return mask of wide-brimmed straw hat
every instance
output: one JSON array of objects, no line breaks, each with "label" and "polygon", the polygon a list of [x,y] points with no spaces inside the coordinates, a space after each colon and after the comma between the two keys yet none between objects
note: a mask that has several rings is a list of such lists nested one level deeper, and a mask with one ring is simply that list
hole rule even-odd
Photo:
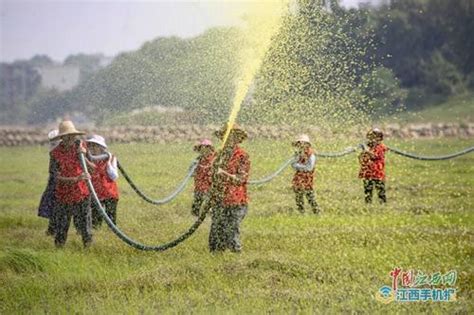
[{"label": "wide-brimmed straw hat", "polygon": [[86,133],[77,130],[74,125],[72,121],[66,120],[64,121],[62,121],[59,125],[59,132],[55,137],[50,139],[51,140],[57,140],[57,139],[67,135],[83,135]]},{"label": "wide-brimmed straw hat", "polygon": [[196,151],[200,149],[201,147],[206,146],[212,147],[213,145],[212,141],[208,139],[204,139],[202,140],[194,146],[194,151]]},{"label": "wide-brimmed straw hat", "polygon": [[87,139],[86,142],[93,143],[100,145],[102,147],[107,149],[107,145],[104,138],[102,136],[98,135],[93,135]]},{"label": "wide-brimmed straw hat", "polygon": [[[230,134],[231,135],[238,137],[242,141],[246,139],[247,139],[248,135],[247,132],[242,129],[239,125],[235,124],[233,124]],[[227,129],[228,123],[224,124],[222,128],[216,131],[215,134],[218,138],[222,138],[224,135]]]},{"label": "wide-brimmed straw hat", "polygon": [[305,134],[302,134],[297,137],[297,139],[293,142],[292,143],[293,145],[297,145],[299,143],[307,143],[311,145],[311,142],[309,136]]}]

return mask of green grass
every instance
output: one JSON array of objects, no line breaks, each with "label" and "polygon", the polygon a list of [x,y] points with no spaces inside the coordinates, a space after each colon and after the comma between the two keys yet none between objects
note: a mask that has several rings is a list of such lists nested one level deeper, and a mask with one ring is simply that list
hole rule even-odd
[{"label": "green grass", "polygon": [[451,96],[446,100],[442,101],[437,104],[431,102],[430,105],[418,110],[407,111],[387,117],[385,120],[389,122],[396,121],[403,123],[443,122],[446,123],[474,122],[474,93],[466,93],[459,95]]},{"label": "green grass", "polygon": [[[320,159],[317,164],[316,191],[324,212],[322,216],[301,215],[293,211],[293,196],[290,188],[291,172],[287,171],[270,184],[250,188],[251,201],[249,214],[243,223],[243,254],[226,253],[213,256],[207,250],[209,219],[188,241],[164,253],[140,252],[125,245],[105,227],[95,233],[93,247],[85,251],[77,234],[71,230],[65,249],[56,250],[50,237],[45,236],[47,221],[36,216],[37,203],[46,183],[48,158],[46,147],[21,148],[0,148],[0,313],[189,313],[221,313],[301,312],[336,313],[473,313],[473,256],[474,217],[473,212],[474,154],[448,161],[426,162],[410,160],[388,153],[387,162],[389,204],[383,206],[377,205],[365,206],[362,200],[362,187],[357,177],[358,167],[355,155],[337,159]],[[118,214],[120,227],[130,235],[143,242],[156,244],[171,240],[194,222],[190,213],[192,190],[191,185],[172,203],[159,207],[152,206],[139,199],[121,178],[121,197]],[[157,198],[167,195],[185,174],[188,163],[193,156],[191,145],[160,145],[131,144],[111,146],[131,175],[147,193]],[[458,273],[458,301],[449,303],[394,303],[385,305],[375,300],[374,295],[381,286],[390,284],[389,272],[396,266],[430,273],[455,269]],[[253,142],[246,145],[252,158],[252,177],[257,178],[272,171],[290,155],[290,148],[283,143]],[[428,154],[452,152],[473,144],[465,140],[419,140],[414,142],[387,142],[402,149]],[[321,152],[347,147],[348,143],[333,144],[318,143]]]}]

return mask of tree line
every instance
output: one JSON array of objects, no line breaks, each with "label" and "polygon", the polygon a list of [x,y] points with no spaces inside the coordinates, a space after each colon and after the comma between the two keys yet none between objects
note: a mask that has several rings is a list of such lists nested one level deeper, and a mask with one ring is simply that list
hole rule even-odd
[{"label": "tree line", "polygon": [[[408,109],[431,106],[451,95],[473,91],[474,85],[474,0],[394,0],[376,7],[369,6],[347,9],[341,6],[337,0],[330,0],[330,10],[322,5],[322,0],[300,0],[298,13],[288,14],[283,28],[276,36],[251,90],[246,119],[262,117],[276,108],[298,115],[303,109],[297,106],[314,106],[315,115],[337,115],[337,111],[350,107],[374,116],[387,114],[404,107]],[[93,60],[77,56],[65,61],[81,65],[81,82],[75,89],[66,92],[44,91],[39,88],[41,78],[34,71],[35,65],[49,62],[46,56],[38,56],[28,61],[0,65],[0,108],[5,117],[27,119],[31,122],[43,122],[67,111],[80,110],[101,122],[116,114],[147,106],[178,106],[188,111],[190,122],[217,122],[225,118],[232,99],[238,67],[237,59],[238,49],[245,44],[243,36],[238,28],[217,27],[193,38],[185,39],[176,37],[158,38],[143,45],[139,50],[118,55],[111,64],[103,69],[96,70]],[[4,80],[8,71],[9,81]]]}]

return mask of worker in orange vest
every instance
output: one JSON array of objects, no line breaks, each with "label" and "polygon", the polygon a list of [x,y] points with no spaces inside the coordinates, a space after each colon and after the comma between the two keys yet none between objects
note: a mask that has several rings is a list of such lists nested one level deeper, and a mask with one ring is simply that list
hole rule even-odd
[{"label": "worker in orange vest", "polygon": [[293,189],[295,193],[296,204],[299,212],[304,213],[304,197],[306,197],[314,214],[320,214],[321,211],[316,199],[313,186],[316,158],[308,135],[302,134],[292,143],[296,150],[296,161],[291,165],[295,172],[293,179]]}]

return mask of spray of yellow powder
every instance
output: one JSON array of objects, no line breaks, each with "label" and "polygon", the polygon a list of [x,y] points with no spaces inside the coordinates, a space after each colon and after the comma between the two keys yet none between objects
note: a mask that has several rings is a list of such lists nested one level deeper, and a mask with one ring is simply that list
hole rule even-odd
[{"label": "spray of yellow powder", "polygon": [[223,148],[228,138],[230,132],[236,120],[242,104],[252,83],[253,80],[261,65],[266,53],[270,46],[272,39],[279,29],[283,17],[288,7],[288,0],[275,0],[273,1],[252,1],[247,4],[247,12],[244,17],[245,19],[245,25],[243,26],[244,40],[243,44],[245,48],[241,50],[239,61],[240,65],[240,73],[237,80],[235,93],[229,118],[228,119],[227,129],[224,135],[222,143]]}]

